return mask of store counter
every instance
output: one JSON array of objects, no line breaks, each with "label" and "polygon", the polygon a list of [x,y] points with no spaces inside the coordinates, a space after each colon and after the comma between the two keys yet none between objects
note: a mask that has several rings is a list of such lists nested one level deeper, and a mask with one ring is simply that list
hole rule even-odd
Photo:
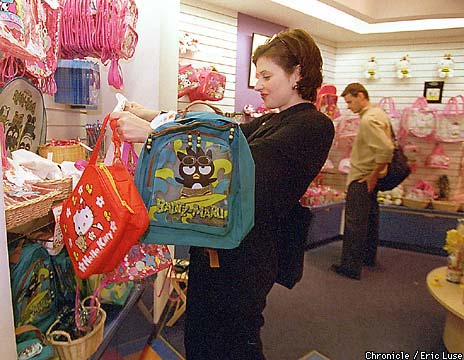
[{"label": "store counter", "polygon": [[427,276],[427,287],[432,296],[448,311],[444,328],[443,339],[445,345],[448,351],[454,353],[464,353],[464,297],[463,293],[464,291],[459,284],[452,283],[446,280],[446,266],[432,270]]}]

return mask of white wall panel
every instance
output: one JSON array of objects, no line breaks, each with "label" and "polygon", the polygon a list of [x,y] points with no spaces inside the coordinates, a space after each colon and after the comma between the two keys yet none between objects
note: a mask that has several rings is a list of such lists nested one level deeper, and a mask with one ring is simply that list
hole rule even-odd
[{"label": "white wall panel", "polygon": [[[413,39],[409,42],[391,40],[391,42],[378,43],[370,45],[362,45],[351,44],[337,47],[335,71],[336,75],[335,84],[340,93],[349,82],[359,82],[365,85],[369,91],[372,102],[378,102],[382,96],[393,96],[397,107],[401,108],[411,104],[418,96],[422,96],[425,81],[436,81],[443,80],[437,76],[437,63],[445,53],[451,53],[455,62],[455,76],[445,80],[443,95],[444,103],[451,97],[464,93],[464,47],[462,39],[453,39],[447,42],[439,41],[435,43],[414,43]],[[395,64],[407,53],[411,63],[411,78],[405,79],[397,79]],[[378,65],[378,73],[381,78],[376,80],[366,80],[363,74],[365,62],[372,56],[376,57]],[[432,105],[437,108],[442,108],[442,105]],[[345,107],[342,100],[341,107]]]},{"label": "white wall panel", "polygon": [[334,84],[335,80],[336,62],[336,54],[337,50],[335,45],[329,43],[315,37],[315,41],[320,49],[323,60],[323,79],[324,83]]},{"label": "white wall panel", "polygon": [[[218,71],[226,76],[226,89],[223,100],[215,102],[224,112],[234,112],[235,88],[236,70],[235,72],[237,48],[237,12],[216,7],[199,1],[181,0],[179,23],[179,37],[186,32],[198,39],[198,51],[179,54],[179,65],[191,64],[196,68],[214,66]],[[188,95],[179,99],[178,105],[179,109],[183,109],[189,102]]]},{"label": "white wall panel", "polygon": [[[401,110],[413,103],[418,97],[423,95],[425,81],[445,81],[444,86],[442,104],[429,104],[433,109],[442,110],[449,97],[464,94],[464,47],[462,39],[451,39],[447,42],[440,40],[435,43],[414,42],[413,38],[410,42],[393,40],[389,42],[370,44],[345,44],[337,48],[335,70],[335,84],[340,95],[346,85],[352,82],[359,82],[365,85],[370,94],[371,102],[376,103],[384,96],[393,97],[397,109]],[[425,180],[435,185],[440,175],[445,175],[449,177],[452,192],[453,196],[463,191],[461,162],[463,151],[461,143],[451,143],[443,144],[444,151],[451,159],[449,169],[433,169],[425,166],[425,161],[436,143],[409,135],[405,142],[417,144],[420,150],[417,156],[417,171],[410,176],[405,183],[406,188],[412,186],[419,180]],[[451,53],[455,62],[454,78],[445,79],[438,78],[436,65],[445,53]],[[398,80],[395,66],[402,56],[407,54],[411,62],[411,78]],[[369,80],[364,77],[364,65],[371,56],[375,56],[378,64],[378,72],[381,78],[376,80]],[[335,169],[334,173],[325,175],[325,183],[343,189],[345,184],[346,175],[342,175]],[[329,157],[337,167],[340,160],[347,156],[346,152],[333,148]],[[339,98],[339,106],[343,112],[349,113],[343,99]]]}]

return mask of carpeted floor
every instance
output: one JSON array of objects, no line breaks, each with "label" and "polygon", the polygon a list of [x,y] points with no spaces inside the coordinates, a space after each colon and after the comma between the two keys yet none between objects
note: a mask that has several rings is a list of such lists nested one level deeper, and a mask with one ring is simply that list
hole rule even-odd
[{"label": "carpeted floor", "polygon": [[[426,289],[425,279],[428,272],[446,263],[445,257],[383,247],[379,248],[379,267],[372,269],[365,268],[361,281],[347,279],[329,271],[330,265],[338,261],[342,242],[338,241],[307,251],[305,261],[305,273],[301,282],[291,291],[276,285],[270,293],[265,313],[266,324],[261,331],[267,360],[363,360],[367,351],[382,352],[406,352],[413,355],[416,350],[441,352],[445,350],[441,339],[446,312],[432,297]],[[129,360],[138,359],[153,326],[137,309],[123,326],[103,359],[108,360]],[[183,317],[173,328],[162,328],[161,335],[178,353],[180,360],[183,353]],[[145,300],[148,306],[151,300],[148,296]]]}]

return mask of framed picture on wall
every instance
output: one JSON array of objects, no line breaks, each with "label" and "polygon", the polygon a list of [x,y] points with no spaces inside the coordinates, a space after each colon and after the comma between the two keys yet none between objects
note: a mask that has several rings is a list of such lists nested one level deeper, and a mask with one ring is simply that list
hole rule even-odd
[{"label": "framed picture on wall", "polygon": [[252,36],[251,48],[250,57],[249,78],[248,85],[250,87],[254,87],[257,81],[256,78],[256,68],[251,59],[252,56],[256,48],[264,43],[271,37],[256,33],[253,33]]},{"label": "framed picture on wall", "polygon": [[432,81],[428,82],[424,82],[424,90],[423,95],[426,99],[428,103],[441,103],[442,101],[442,96],[444,84],[444,81]]}]

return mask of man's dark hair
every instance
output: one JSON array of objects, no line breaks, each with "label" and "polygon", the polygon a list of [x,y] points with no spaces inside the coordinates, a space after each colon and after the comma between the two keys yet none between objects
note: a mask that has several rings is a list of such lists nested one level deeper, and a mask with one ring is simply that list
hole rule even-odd
[{"label": "man's dark hair", "polygon": [[358,83],[352,83],[348,85],[347,85],[341,95],[343,97],[349,94],[355,97],[359,94],[357,93],[363,93],[367,101],[368,99],[369,101],[369,96],[368,92],[364,86],[362,84]]}]

